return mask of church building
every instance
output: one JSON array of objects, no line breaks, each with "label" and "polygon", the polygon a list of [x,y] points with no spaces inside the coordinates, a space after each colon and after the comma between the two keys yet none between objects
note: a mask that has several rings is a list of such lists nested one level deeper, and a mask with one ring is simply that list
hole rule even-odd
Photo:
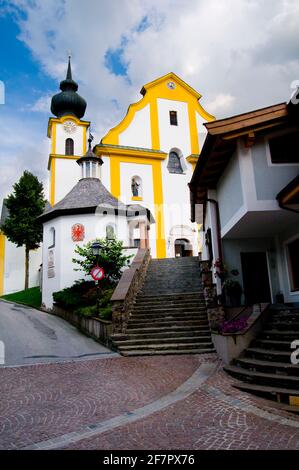
[{"label": "church building", "polygon": [[[141,90],[142,99],[138,102],[130,105],[124,119],[107,133],[93,149],[88,141],[90,122],[85,120],[86,101],[77,93],[78,86],[72,77],[71,65],[69,60],[66,78],[60,84],[61,91],[52,97],[51,110],[53,116],[48,121],[48,135],[50,142],[50,152],[48,166],[50,181],[49,205],[40,220],[44,223],[43,262],[39,252],[38,261],[43,264],[43,284],[52,282],[54,292],[72,284],[81,275],[77,273],[64,277],[62,273],[66,263],[62,261],[63,254],[60,249],[74,251],[76,244],[85,243],[97,237],[113,235],[122,240],[127,248],[149,247],[153,258],[197,255],[199,250],[198,228],[196,223],[190,221],[189,198],[188,186],[205,138],[206,131],[203,123],[215,119],[202,108],[199,102],[201,95],[172,72],[143,86]],[[2,234],[0,242],[0,294],[20,290],[7,282],[11,275],[10,255],[6,249],[9,243]],[[32,267],[31,286],[38,283],[36,260]],[[23,266],[20,262],[18,267],[14,269],[14,277],[23,278]],[[48,250],[53,244],[60,247],[54,256],[54,250]],[[94,215],[102,217],[95,222]]]}]

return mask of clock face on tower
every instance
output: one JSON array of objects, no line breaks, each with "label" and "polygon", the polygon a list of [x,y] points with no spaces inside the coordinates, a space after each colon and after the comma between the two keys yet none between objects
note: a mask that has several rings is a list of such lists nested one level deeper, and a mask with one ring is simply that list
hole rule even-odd
[{"label": "clock face on tower", "polygon": [[73,121],[69,120],[66,120],[64,124],[64,129],[68,134],[72,134],[76,132],[77,128],[77,126]]},{"label": "clock face on tower", "polygon": [[177,88],[176,87],[175,83],[171,81],[170,80],[167,84],[167,87],[172,90],[173,89]]}]

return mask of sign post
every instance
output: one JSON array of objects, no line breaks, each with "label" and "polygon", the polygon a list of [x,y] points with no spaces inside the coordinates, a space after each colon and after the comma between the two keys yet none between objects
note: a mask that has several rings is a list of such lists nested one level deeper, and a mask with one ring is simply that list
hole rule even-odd
[{"label": "sign post", "polygon": [[100,293],[100,282],[104,277],[105,273],[103,268],[99,266],[94,266],[96,267],[93,267],[90,273],[92,277],[95,281],[98,281],[97,288],[97,305],[97,316],[99,315],[99,311]]}]

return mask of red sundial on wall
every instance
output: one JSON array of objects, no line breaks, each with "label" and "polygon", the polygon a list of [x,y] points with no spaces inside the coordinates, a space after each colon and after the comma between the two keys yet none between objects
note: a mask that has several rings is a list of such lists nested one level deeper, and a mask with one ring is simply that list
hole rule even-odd
[{"label": "red sundial on wall", "polygon": [[83,225],[78,223],[72,226],[71,232],[72,236],[72,240],[77,242],[78,241],[83,241],[85,236],[85,229]]}]

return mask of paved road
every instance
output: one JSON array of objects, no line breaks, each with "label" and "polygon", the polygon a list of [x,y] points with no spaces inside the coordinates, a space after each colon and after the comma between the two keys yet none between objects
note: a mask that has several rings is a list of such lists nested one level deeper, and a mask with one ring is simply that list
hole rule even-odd
[{"label": "paved road", "polygon": [[113,357],[83,361],[33,365],[32,366],[0,369],[0,449],[104,449],[108,450],[143,449],[149,450],[194,449],[299,449],[299,417],[275,408],[271,402],[244,393],[232,387],[233,380],[223,372],[222,365],[215,354],[204,355],[141,357]]},{"label": "paved road", "polygon": [[5,346],[5,365],[19,365],[59,361],[64,361],[67,359],[75,359],[85,357],[91,357],[100,355],[103,356],[114,354],[109,350],[92,339],[87,337],[80,333],[77,329],[58,317],[30,308],[11,303],[0,301],[0,340],[4,342]]}]

